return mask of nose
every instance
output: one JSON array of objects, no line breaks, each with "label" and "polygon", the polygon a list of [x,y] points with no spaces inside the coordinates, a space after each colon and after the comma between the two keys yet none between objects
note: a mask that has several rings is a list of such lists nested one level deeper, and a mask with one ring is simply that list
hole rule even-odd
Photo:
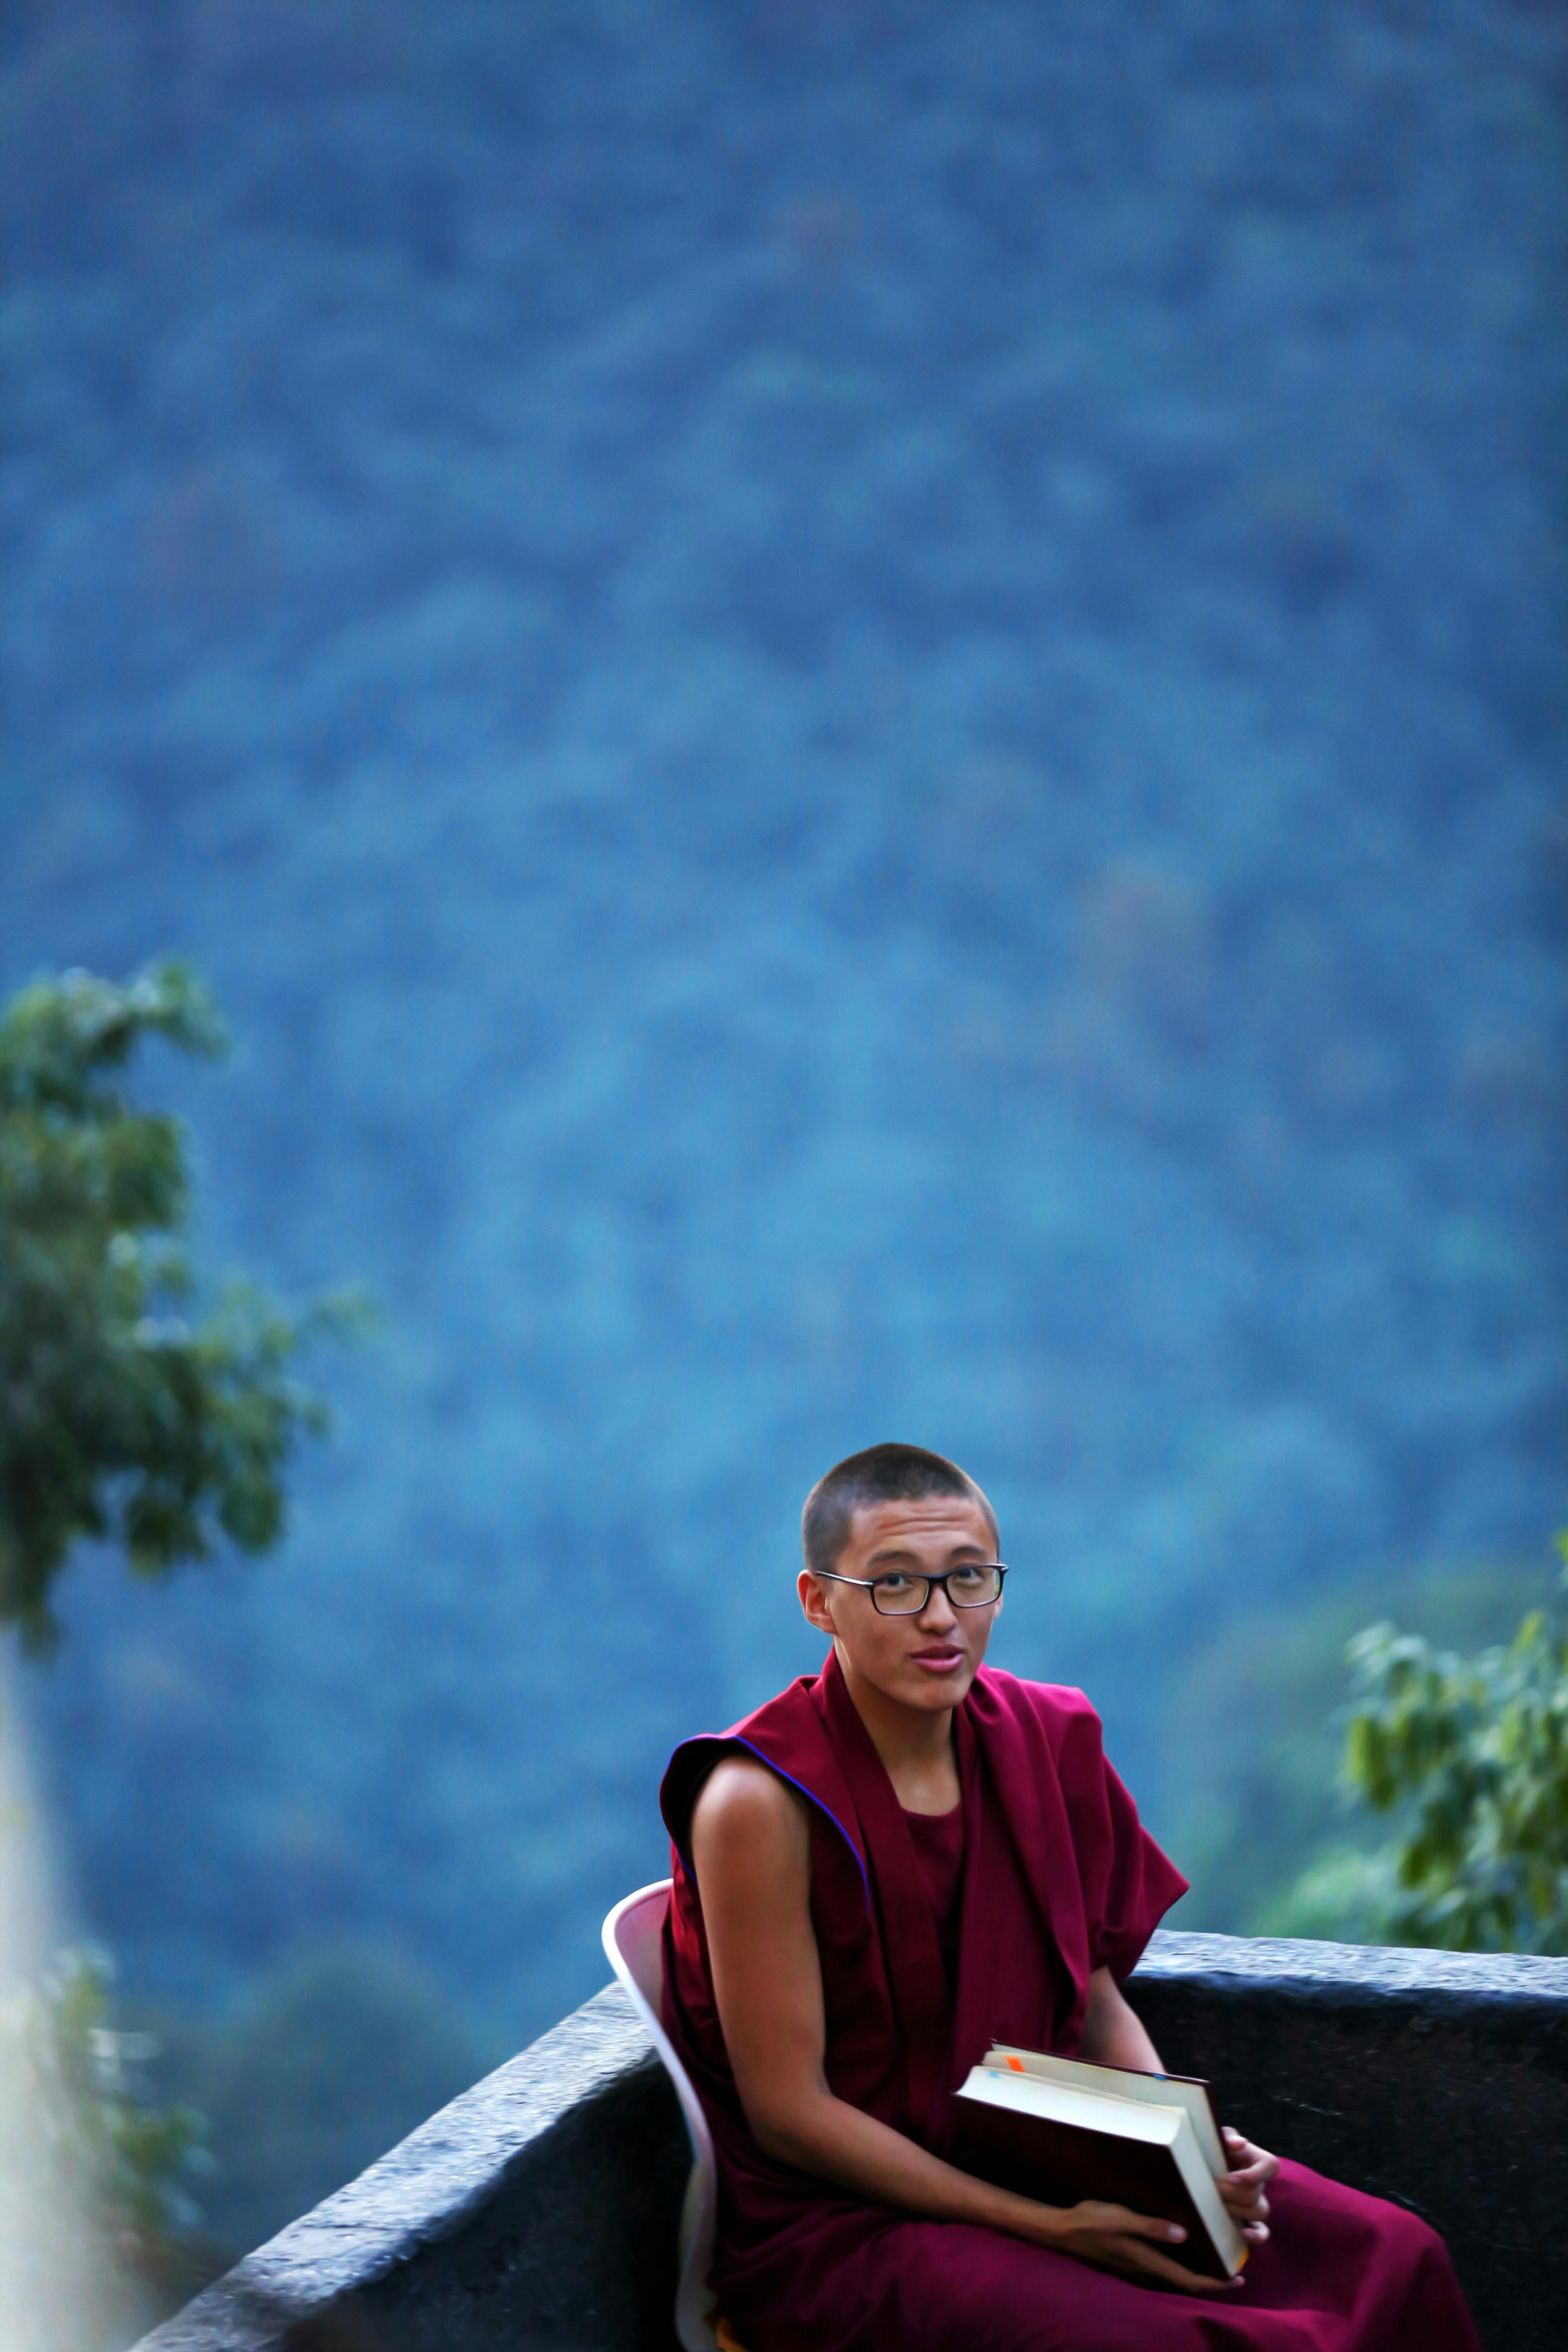
[{"label": "nose", "polygon": [[925,1608],[920,1612],[919,1622],[922,1627],[934,1632],[956,1630],[958,1621],[945,1586],[934,1582],[931,1585]]}]

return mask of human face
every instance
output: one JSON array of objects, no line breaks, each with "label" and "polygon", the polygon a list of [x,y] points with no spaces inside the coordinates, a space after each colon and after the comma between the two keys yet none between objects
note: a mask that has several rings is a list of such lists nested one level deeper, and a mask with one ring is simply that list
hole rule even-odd
[{"label": "human face", "polygon": [[[964,1697],[983,1660],[1001,1600],[983,1608],[954,1609],[942,1588],[933,1586],[925,1609],[916,1617],[879,1615],[864,1587],[825,1580],[804,1570],[797,1582],[803,1608],[812,1624],[832,1635],[851,1689],[863,1682],[896,1706],[927,1713],[953,1708]],[[982,1507],[968,1499],[936,1495],[918,1501],[879,1504],[855,1512],[849,1539],[834,1566],[837,1576],[867,1580],[899,1569],[918,1575],[937,1575],[969,1563],[994,1560],[995,1535]]]}]

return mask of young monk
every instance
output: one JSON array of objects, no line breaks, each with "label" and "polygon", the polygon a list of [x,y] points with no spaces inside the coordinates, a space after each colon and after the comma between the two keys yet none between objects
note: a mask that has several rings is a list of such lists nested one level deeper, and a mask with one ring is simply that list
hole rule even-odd
[{"label": "young monk", "polygon": [[666,2024],[701,2092],[721,2168],[717,2303],[748,2352],[1480,2352],[1441,2241],[1415,2216],[1267,2154],[1229,2130],[1223,2198],[1251,2244],[1243,2276],[1223,2287],[1184,2266],[1182,2230],[1105,2202],[1053,2207],[989,2185],[953,2165],[954,2091],[994,2041],[1159,2073],[1161,2058],[1119,1988],[1185,1883],[1141,1826],[1131,1800],[1102,1754],[1100,1720],[1079,1691],[1024,1682],[981,1664],[1003,1595],[996,1519],[984,1493],[957,1465],[919,1448],[884,1444],[840,1463],[815,1486],[804,1510],[801,1606],[832,1646],[820,1676],[801,1679],[724,1735],[690,1739],[675,1752],[661,1793],[676,1858],[666,1946]]}]

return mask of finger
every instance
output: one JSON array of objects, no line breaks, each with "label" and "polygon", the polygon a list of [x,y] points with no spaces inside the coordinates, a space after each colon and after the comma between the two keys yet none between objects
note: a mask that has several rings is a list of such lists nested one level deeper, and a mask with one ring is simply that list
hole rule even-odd
[{"label": "finger", "polygon": [[1209,2294],[1226,2292],[1243,2284],[1240,2275],[1229,2281],[1217,2281],[1190,2270],[1155,2249],[1140,2244],[1136,2258],[1139,2265],[1145,2273],[1161,2278],[1186,2293]]},{"label": "finger", "polygon": [[1267,2242],[1270,2235],[1268,2226],[1261,2222],[1248,2223],[1243,2228],[1242,2234],[1248,2242],[1254,2244],[1260,2244]]},{"label": "finger", "polygon": [[1273,2177],[1278,2166],[1271,2168],[1260,2159],[1255,2164],[1243,2168],[1234,2168],[1223,2177],[1226,2182],[1243,2187],[1259,2186]]},{"label": "finger", "polygon": [[1157,2275],[1194,2291],[1211,2292],[1222,2291],[1227,2284],[1240,2284],[1239,2274],[1233,2282],[1219,2281],[1189,2268],[1172,2252],[1167,2252],[1141,2236],[1119,2233],[1110,2239],[1108,2251],[1121,2263],[1142,2273]]},{"label": "finger", "polygon": [[1179,2243],[1184,2241],[1187,2233],[1182,2224],[1142,2215],[1125,2207],[1105,2205],[1095,2215],[1096,2225],[1110,2233]]}]

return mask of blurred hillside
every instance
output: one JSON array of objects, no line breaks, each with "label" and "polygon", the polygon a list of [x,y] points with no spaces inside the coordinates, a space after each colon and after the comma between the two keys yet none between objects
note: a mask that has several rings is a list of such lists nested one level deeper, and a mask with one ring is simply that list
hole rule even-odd
[{"label": "blurred hillside", "polygon": [[84,1917],[150,2000],[212,2011],[310,1944],[380,1940],[500,2042],[535,2030],[599,1981],[598,1915],[663,1861],[653,1792],[667,1748],[816,1662],[790,1594],[799,1499],[830,1459],[884,1434],[956,1453],[996,1497],[1013,1574],[998,1661],[1091,1688],[1146,1810],[1206,1871],[1178,1923],[1235,1925],[1292,1875],[1313,1814],[1270,1762],[1272,1685],[1321,1703],[1327,1637],[1455,1578],[1468,1634],[1501,1630],[1563,1504],[1564,520],[1568,43],[1555,10],[1479,0],[1166,0],[1055,11],[998,0],[30,0],[1,33],[0,982],[181,949],[210,976],[245,1049],[224,1075],[155,1074],[195,1123],[207,1244],[283,1287],[363,1277],[387,1307],[387,1340],[342,1381],[341,1443],[306,1470],[287,1554],[146,1592],[85,1561],[64,1595],[68,1652],[28,1692]]}]

